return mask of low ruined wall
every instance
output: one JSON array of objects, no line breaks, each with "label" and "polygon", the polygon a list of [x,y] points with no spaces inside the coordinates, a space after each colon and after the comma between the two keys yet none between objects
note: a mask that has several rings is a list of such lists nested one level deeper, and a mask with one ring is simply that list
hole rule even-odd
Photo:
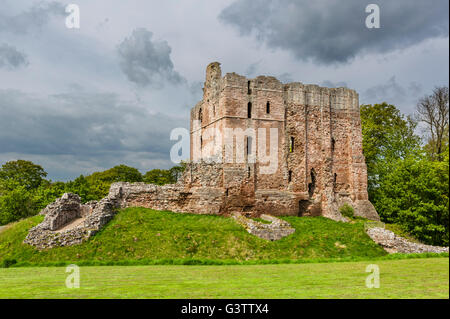
[{"label": "low ruined wall", "polygon": [[46,207],[41,213],[45,215],[48,222],[48,226],[50,230],[56,230],[60,228],[75,219],[81,217],[81,201],[79,196],[74,194],[70,194],[66,193],[62,197]]},{"label": "low ruined wall", "polygon": [[[81,243],[98,232],[105,224],[113,218],[116,212],[119,207],[117,199],[113,197],[107,197],[98,202],[93,201],[84,205],[81,202],[78,195],[72,194],[64,194],[62,198],[47,206],[41,213],[45,216],[44,221],[30,230],[24,241],[24,243],[34,246],[41,250],[58,246],[68,246]],[[67,230],[61,231],[57,231],[63,226],[77,218],[81,218],[85,218],[81,224]],[[74,210],[69,212],[69,207]]]}]

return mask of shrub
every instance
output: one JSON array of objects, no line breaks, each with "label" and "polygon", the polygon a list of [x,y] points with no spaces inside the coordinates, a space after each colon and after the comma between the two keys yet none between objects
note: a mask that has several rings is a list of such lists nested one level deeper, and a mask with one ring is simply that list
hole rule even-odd
[{"label": "shrub", "polygon": [[341,206],[339,210],[342,215],[346,217],[353,218],[354,216],[354,211],[353,207],[346,203],[342,206]]},{"label": "shrub", "polygon": [[2,263],[1,262],[1,267],[4,268],[8,268],[15,264],[17,264],[17,260],[13,259],[4,259]]}]

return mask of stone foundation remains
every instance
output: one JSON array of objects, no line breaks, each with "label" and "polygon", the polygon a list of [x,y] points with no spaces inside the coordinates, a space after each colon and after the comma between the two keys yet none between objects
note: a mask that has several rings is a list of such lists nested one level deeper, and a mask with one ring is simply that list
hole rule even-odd
[{"label": "stone foundation remains", "polygon": [[427,245],[419,243],[414,243],[409,241],[402,237],[396,235],[392,231],[379,227],[373,227],[366,230],[367,233],[371,239],[381,246],[389,253],[438,253],[449,252],[449,247],[444,247]]}]

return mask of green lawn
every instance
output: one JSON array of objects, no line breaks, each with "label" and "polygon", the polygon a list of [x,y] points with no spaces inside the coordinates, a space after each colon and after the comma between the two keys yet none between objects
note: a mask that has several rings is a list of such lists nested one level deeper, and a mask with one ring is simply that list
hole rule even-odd
[{"label": "green lawn", "polygon": [[295,233],[278,241],[270,242],[251,235],[231,218],[221,216],[173,213],[141,208],[128,208],[118,213],[106,227],[88,241],[80,245],[50,249],[42,252],[30,246],[22,243],[30,228],[43,220],[41,216],[31,217],[10,226],[0,233],[0,266],[4,260],[15,260],[19,263],[35,263],[67,262],[80,263],[130,261],[189,259],[206,260],[257,261],[266,260],[298,260],[328,258],[355,258],[359,257],[368,259],[386,255],[385,251],[370,239],[365,232],[362,220],[353,224],[338,222],[322,217],[282,217],[296,229]]},{"label": "green lawn", "polygon": [[[66,288],[65,283],[67,274],[64,267],[33,268],[8,268],[0,269],[0,298],[449,298],[449,258],[424,258],[422,259],[383,260],[360,262],[327,263],[315,264],[249,265],[215,266],[124,266],[80,267],[80,288]],[[380,288],[369,289],[365,285],[367,264],[378,264],[380,271]]]}]

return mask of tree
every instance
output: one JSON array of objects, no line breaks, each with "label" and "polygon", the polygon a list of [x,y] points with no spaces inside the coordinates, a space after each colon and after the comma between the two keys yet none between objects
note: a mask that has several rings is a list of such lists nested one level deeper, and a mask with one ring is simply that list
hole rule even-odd
[{"label": "tree", "polygon": [[416,108],[416,116],[419,121],[425,123],[428,134],[428,143],[427,148],[428,148],[432,159],[442,160],[443,156],[443,152],[445,148],[445,144],[448,144],[449,120],[449,91],[448,87],[436,87],[431,95],[428,95],[420,99]]},{"label": "tree", "polygon": [[370,105],[362,105],[360,109],[363,139],[363,151],[366,161],[368,172],[368,185],[369,197],[374,201],[374,190],[379,184],[379,179],[384,175],[389,173],[389,169],[395,169],[389,163],[416,153],[420,152],[420,137],[416,136],[414,132],[417,124],[411,117],[404,117],[395,106],[385,103]]},{"label": "tree", "polygon": [[135,168],[124,165],[119,165],[107,170],[100,172],[96,172],[86,177],[87,182],[91,185],[91,192],[92,198],[97,200],[103,198],[108,194],[109,190],[111,184],[115,182],[142,182],[143,178],[142,174]]},{"label": "tree", "polygon": [[19,185],[24,186],[27,190],[36,189],[44,180],[47,174],[41,166],[37,165],[30,161],[20,160],[7,162],[0,167],[0,180],[11,180],[16,181]]},{"label": "tree", "polygon": [[176,182],[174,181],[174,177],[169,170],[158,169],[154,169],[149,171],[144,175],[144,180],[146,183],[159,185],[170,184]]},{"label": "tree", "polygon": [[65,192],[78,194],[80,197],[82,202],[85,203],[92,200],[97,200],[102,198],[100,198],[96,197],[92,191],[92,185],[88,182],[87,178],[82,175],[79,176],[79,177],[72,181],[67,182],[65,185]]},{"label": "tree", "polygon": [[35,209],[33,200],[31,192],[23,185],[21,185],[15,180],[4,180],[0,182],[0,190],[1,194],[0,199],[0,225],[6,224],[35,214]]},{"label": "tree", "polygon": [[392,163],[393,169],[380,179],[379,186],[376,190],[376,198],[374,205],[383,220],[390,223],[396,223],[400,225],[407,231],[423,242],[434,245],[449,245],[449,166],[447,153],[445,162],[433,161],[424,156],[410,156],[405,159],[400,159]]},{"label": "tree", "polygon": [[179,166],[175,166],[169,169],[170,175],[171,175],[172,183],[176,183],[181,177],[186,167],[186,163],[182,162],[181,163]]}]

